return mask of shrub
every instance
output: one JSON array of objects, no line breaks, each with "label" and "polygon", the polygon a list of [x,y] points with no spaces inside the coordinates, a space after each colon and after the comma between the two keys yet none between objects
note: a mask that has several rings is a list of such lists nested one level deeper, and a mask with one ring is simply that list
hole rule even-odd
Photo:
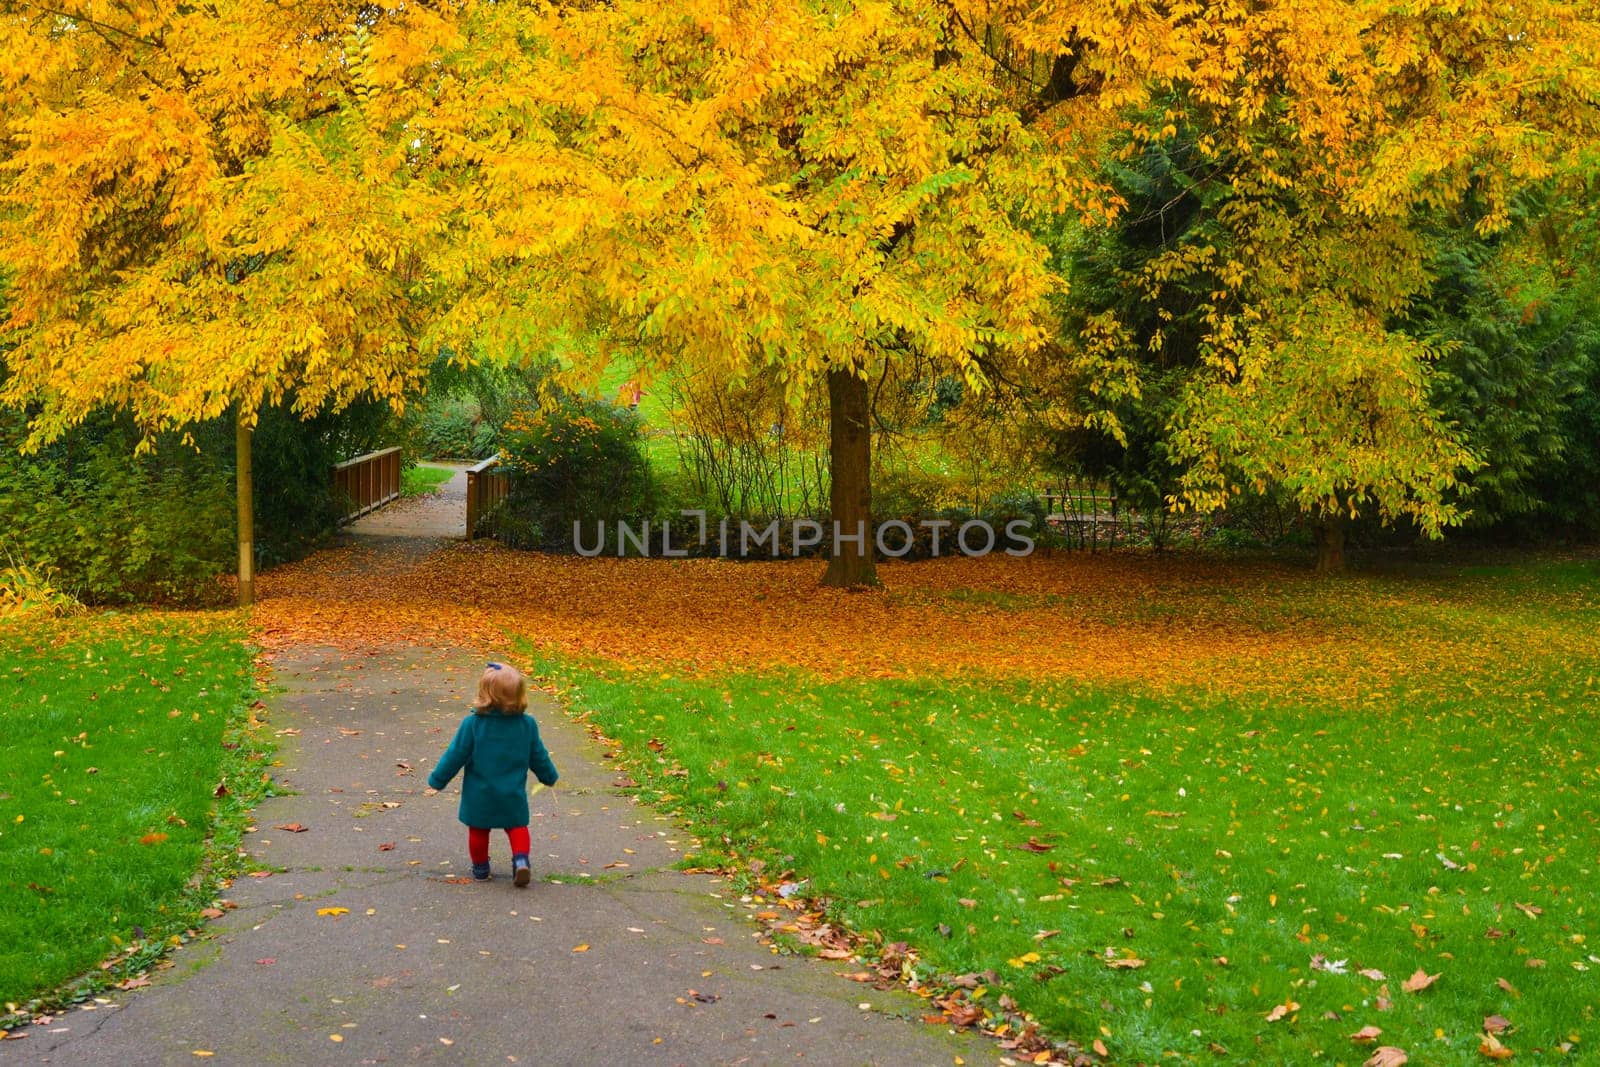
[{"label": "shrub", "polygon": [[[140,435],[125,418],[102,416],[79,427],[35,456],[20,456],[17,449],[25,431],[19,415],[0,416],[0,511],[7,519],[0,531],[0,547],[35,575],[55,575],[49,584],[91,604],[222,602],[229,594],[216,579],[235,567],[234,430],[229,417],[195,427],[192,444],[162,434],[146,456],[133,455]],[[385,408],[368,405],[303,421],[279,408],[261,413],[254,441],[256,543],[258,564],[264,566],[300,557],[327,537],[341,513],[331,485],[330,469],[335,460],[372,448],[390,429]]]},{"label": "shrub", "polygon": [[0,620],[19,618],[38,614],[53,618],[77,614],[82,611],[82,605],[69,593],[58,586],[55,569],[37,567],[12,560],[9,565],[0,570]]},{"label": "shrub", "polygon": [[458,394],[432,399],[426,403],[418,420],[417,437],[419,450],[429,458],[468,459],[477,460],[493,453],[498,445],[498,429],[484,419],[480,402],[472,395]]},{"label": "shrub", "polygon": [[406,419],[410,444],[420,457],[477,461],[495,454],[502,446],[502,429],[517,412],[539,404],[551,365],[540,361],[508,366],[485,362],[460,364],[448,350],[440,354],[429,371],[427,394]]},{"label": "shrub", "polygon": [[525,410],[513,416],[503,431],[502,461],[512,482],[507,500],[490,516],[485,529],[498,539],[514,547],[564,551],[571,550],[574,521],[581,521],[588,532],[597,520],[609,525],[608,538],[615,537],[615,519],[634,520],[653,513],[656,493],[639,419],[633,412],[601,400],[562,395],[553,406]]},{"label": "shrub", "polygon": [[11,434],[0,452],[0,510],[8,520],[1,538],[8,553],[37,573],[59,572],[58,583],[86,602],[187,601],[221,598],[222,592],[212,581],[230,558],[233,537],[232,488],[227,472],[174,441],[145,457],[133,458],[136,434],[124,425],[108,420],[81,428],[37,457],[19,457]]}]

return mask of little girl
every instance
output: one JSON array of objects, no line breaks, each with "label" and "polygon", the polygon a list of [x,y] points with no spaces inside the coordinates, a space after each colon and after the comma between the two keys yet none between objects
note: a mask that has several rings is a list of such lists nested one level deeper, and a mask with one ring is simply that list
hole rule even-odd
[{"label": "little girl", "polygon": [[559,778],[532,716],[528,715],[525,678],[511,666],[490,662],[479,682],[472,712],[462,721],[453,739],[427,780],[432,791],[444,789],[459,770],[465,769],[458,819],[469,828],[469,851],[474,879],[490,879],[489,845],[491,828],[505,828],[513,855],[514,885],[525,888],[531,879],[527,774],[530,769],[545,786],[553,786]]}]

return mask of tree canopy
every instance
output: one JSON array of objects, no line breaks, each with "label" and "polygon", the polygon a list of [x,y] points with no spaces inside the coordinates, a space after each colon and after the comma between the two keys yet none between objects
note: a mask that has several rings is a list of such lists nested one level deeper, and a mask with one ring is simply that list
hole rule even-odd
[{"label": "tree canopy", "polygon": [[[1157,360],[1183,368],[1161,388],[1174,507],[1216,510],[1243,492],[1275,490],[1333,530],[1349,515],[1409,520],[1431,534],[1462,519],[1462,481],[1485,463],[1484,445],[1440,407],[1439,366],[1449,340],[1412,327],[1440,271],[1433,227],[1489,240],[1553,205],[1573,206],[1593,167],[1600,25],[1589,6],[1548,0],[1396,4],[1359,0],[1202,5],[1096,0],[1058,4],[918,0],[661,3],[276,6],[228,0],[217,5],[6,6],[0,265],[8,288],[6,400],[31,410],[36,443],[103,406],[126,407],[151,430],[284,400],[309,413],[368,394],[399,405],[441,348],[471,362],[557,353],[581,368],[619,357],[729,383],[775,367],[794,396],[826,388],[831,403],[834,518],[846,528],[871,516],[872,385],[910,357],[984,388],[1034,390],[1053,426],[1100,426],[1117,439]],[[1166,160],[1160,234],[1120,267],[1118,299],[1074,305],[1086,245],[1127,222],[1128,175],[1154,156]],[[835,558],[830,582],[872,581],[870,551]]]},{"label": "tree canopy", "polygon": [[[413,303],[417,249],[428,230],[405,197],[405,149],[388,131],[374,129],[351,58],[368,44],[372,8],[356,3],[282,6],[244,0],[197,6],[155,1],[116,5],[6,3],[0,57],[0,191],[0,270],[6,282],[8,373],[0,398],[33,411],[33,444],[49,440],[99,407],[126,408],[147,432],[186,427],[236,406],[247,423],[265,405],[286,400],[307,415],[366,395],[399,403],[420,375]],[[397,10],[382,14],[386,38],[398,38],[420,17]]]}]

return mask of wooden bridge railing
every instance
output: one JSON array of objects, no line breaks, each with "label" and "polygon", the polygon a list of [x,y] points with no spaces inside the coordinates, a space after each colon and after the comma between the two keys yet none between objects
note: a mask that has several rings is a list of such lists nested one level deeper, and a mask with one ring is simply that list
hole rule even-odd
[{"label": "wooden bridge railing", "polygon": [[401,489],[402,450],[397,446],[359,456],[336,465],[333,469],[333,484],[335,492],[344,500],[345,511],[340,521],[345,524],[399,497]]},{"label": "wooden bridge railing", "polygon": [[467,469],[467,497],[466,540],[477,538],[479,523],[504,501],[509,492],[510,480],[508,473],[499,467],[499,457],[491,457]]}]

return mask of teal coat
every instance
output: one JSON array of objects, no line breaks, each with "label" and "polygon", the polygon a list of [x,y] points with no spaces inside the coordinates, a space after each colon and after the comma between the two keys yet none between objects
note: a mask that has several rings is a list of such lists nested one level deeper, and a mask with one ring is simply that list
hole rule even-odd
[{"label": "teal coat", "polygon": [[527,826],[530,820],[526,778],[530,769],[545,786],[555,785],[559,775],[539,735],[537,724],[529,713],[503,714],[491,710],[467,715],[458,728],[454,738],[427,779],[431,789],[443,790],[459,770],[464,770],[459,820],[471,828],[509,828]]}]

